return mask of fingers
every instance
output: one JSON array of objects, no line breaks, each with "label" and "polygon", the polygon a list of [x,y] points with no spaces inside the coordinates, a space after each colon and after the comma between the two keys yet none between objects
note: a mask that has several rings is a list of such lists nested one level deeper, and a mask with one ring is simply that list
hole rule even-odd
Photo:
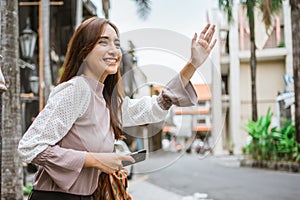
[{"label": "fingers", "polygon": [[133,157],[132,156],[119,154],[113,153],[94,153],[90,155],[92,155],[94,159],[93,160],[93,165],[85,165],[88,167],[93,166],[91,167],[95,167],[106,173],[112,173],[120,170],[123,168],[122,161],[128,161],[134,163],[135,161]]},{"label": "fingers", "polygon": [[99,169],[103,172],[108,173],[113,173],[120,170],[123,166],[122,164],[122,160],[126,160],[131,161],[132,157],[130,156],[123,155],[119,155],[115,153],[91,153],[86,155],[92,155],[94,159],[90,162],[94,163],[89,165],[86,164],[87,167],[95,167]]},{"label": "fingers", "polygon": [[[207,52],[208,51],[212,50],[216,43],[216,38],[213,42],[212,39],[213,38],[215,31],[215,25],[213,25],[207,24],[200,34],[200,35],[197,42],[195,38],[197,34],[195,32],[195,34],[192,40],[193,42],[193,44],[197,44],[204,48]],[[195,42],[197,43],[194,43]]]},{"label": "fingers", "polygon": [[210,26],[210,24],[207,24],[205,28],[204,28],[199,36],[199,40],[204,38]]},{"label": "fingers", "polygon": [[123,167],[121,164],[115,171],[120,171]]},{"label": "fingers", "polygon": [[114,166],[115,167],[110,166],[110,168],[108,165],[106,170],[109,172],[107,173],[113,173],[117,171],[120,171],[123,167],[122,163],[120,161],[120,163]]},{"label": "fingers", "polygon": [[123,168],[122,161],[128,161],[134,163],[135,161],[131,156],[125,155],[119,155],[119,161],[120,161],[118,165],[114,167],[113,172],[121,170]]},{"label": "fingers", "polygon": [[135,163],[135,161],[133,157],[131,156],[126,155],[122,155],[121,160],[128,161],[134,163]]},{"label": "fingers", "polygon": [[217,39],[215,39],[212,44],[211,44],[209,48],[212,49],[213,49],[217,41]]},{"label": "fingers", "polygon": [[196,41],[197,39],[197,33],[195,33],[193,39],[191,40]]},{"label": "fingers", "polygon": [[212,39],[213,35],[215,31],[215,25],[212,25],[209,29],[207,33],[204,38],[208,43],[210,43]]},{"label": "fingers", "polygon": [[205,40],[209,45],[213,37],[215,30],[215,25],[213,25],[207,24],[205,28],[202,31],[198,39],[198,42],[202,42],[200,41]]}]

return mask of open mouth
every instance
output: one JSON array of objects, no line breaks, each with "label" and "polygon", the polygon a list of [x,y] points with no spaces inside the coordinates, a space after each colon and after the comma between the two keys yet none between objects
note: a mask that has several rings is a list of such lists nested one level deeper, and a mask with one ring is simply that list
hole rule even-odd
[{"label": "open mouth", "polygon": [[116,65],[118,61],[118,59],[112,58],[104,58],[106,59],[102,59],[109,65]]}]

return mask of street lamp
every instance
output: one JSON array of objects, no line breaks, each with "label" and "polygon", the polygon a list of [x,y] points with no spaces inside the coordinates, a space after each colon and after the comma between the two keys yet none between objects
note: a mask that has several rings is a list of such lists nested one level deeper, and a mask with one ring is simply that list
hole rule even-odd
[{"label": "street lamp", "polygon": [[[19,40],[21,50],[21,54],[23,59],[30,64],[31,60],[33,56],[36,44],[37,36],[37,35],[30,27],[30,19],[31,18],[27,17],[26,22],[26,27],[21,33]],[[38,89],[36,89],[38,86],[38,77],[32,77],[34,76],[29,77],[30,73],[30,70],[35,70],[33,69],[27,68],[29,67],[25,65],[23,66],[25,67],[20,69],[21,81],[22,88],[25,93],[33,92],[35,96],[37,93],[38,95]],[[34,96],[28,95],[28,96],[23,94],[22,96],[21,94],[21,100],[22,122],[22,131],[24,134],[26,127],[26,104],[34,100]],[[23,168],[23,184],[26,185],[26,182],[27,170],[25,165]]]},{"label": "street lamp", "polygon": [[39,77],[34,75],[33,75],[29,77],[30,87],[32,91],[35,95],[38,94],[39,88]]},{"label": "street lamp", "polygon": [[36,43],[37,38],[37,34],[30,28],[30,20],[29,16],[26,20],[26,26],[24,30],[22,32],[20,38],[20,42],[22,57],[27,60],[28,60],[32,59]]},{"label": "street lamp", "polygon": [[[36,44],[37,36],[37,35],[30,27],[30,19],[31,18],[27,17],[26,22],[26,26],[24,30],[21,33],[19,40],[22,58],[26,61],[24,63],[28,62],[30,65],[30,62],[33,56]],[[30,71],[35,69],[28,68],[28,65],[22,65],[25,67],[20,69],[22,92],[23,93],[30,93],[32,90],[31,85],[30,87],[29,77],[31,73]]]}]

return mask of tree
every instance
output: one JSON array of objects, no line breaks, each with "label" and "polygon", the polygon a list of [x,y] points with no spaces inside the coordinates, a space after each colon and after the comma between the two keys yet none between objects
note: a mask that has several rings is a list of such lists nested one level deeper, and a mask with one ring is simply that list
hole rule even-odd
[{"label": "tree", "polygon": [[[262,12],[263,16],[263,21],[268,29],[271,24],[271,18],[273,14],[281,9],[282,4],[282,0],[244,0],[243,2],[247,9],[247,15],[249,24],[250,36],[250,61],[251,81],[252,111],[252,120],[256,122],[258,118],[257,115],[257,95],[256,88],[256,69],[257,61],[256,56],[255,33],[255,27],[254,8],[259,7]],[[235,0],[219,0],[219,4],[220,8],[224,10],[227,14],[228,20],[230,23],[232,20],[232,7]]]},{"label": "tree", "polygon": [[299,36],[300,30],[300,0],[290,0],[291,10],[291,16],[292,32],[293,38],[292,36],[293,56],[293,66],[294,82],[295,102],[295,129],[296,139],[299,144],[300,142],[300,34]]},{"label": "tree", "polygon": [[0,47],[1,47],[0,51],[3,58],[0,66],[5,77],[8,89],[3,95],[2,98],[3,105],[1,125],[2,145],[2,168],[1,199],[6,200],[8,199],[13,200],[23,200],[23,181],[21,160],[17,154],[17,150],[18,142],[21,137],[21,121],[20,98],[20,85],[18,61],[19,55],[19,48],[18,39],[19,35],[18,28],[18,0],[1,0],[1,34],[0,39],[1,43]]},{"label": "tree", "polygon": [[250,57],[250,64],[251,78],[251,82],[252,110],[252,119],[253,121],[257,121],[257,108],[256,81],[256,68],[257,62],[256,55],[255,36],[255,28],[254,11],[255,1],[253,0],[248,0],[246,1],[247,9],[247,13],[249,25],[250,33],[250,44],[251,42],[250,49],[251,54]]},{"label": "tree", "polygon": [[[145,19],[148,15],[150,13],[151,7],[151,0],[132,0],[135,1],[137,5],[138,13],[140,17]],[[109,19],[110,1],[111,0],[102,0],[102,9],[106,19]]]}]

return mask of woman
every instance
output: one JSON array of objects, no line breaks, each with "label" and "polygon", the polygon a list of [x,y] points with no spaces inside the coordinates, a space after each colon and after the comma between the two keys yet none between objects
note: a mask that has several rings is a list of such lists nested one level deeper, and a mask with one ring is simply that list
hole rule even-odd
[{"label": "woman", "polygon": [[18,150],[21,157],[25,162],[31,162],[40,166],[35,176],[34,190],[30,199],[90,199],[97,186],[98,175],[102,172],[112,173],[122,168],[122,161],[134,162],[131,156],[114,154],[114,139],[122,139],[122,126],[131,126],[162,121],[166,117],[168,110],[172,104],[186,106],[194,104],[197,100],[195,91],[189,81],[195,71],[207,58],[216,41],[211,42],[214,32],[214,26],[207,25],[198,39],[196,33],[192,41],[191,59],[181,71],[166,87],[158,97],[145,97],[133,100],[122,96],[122,89],[118,83],[120,79],[120,71],[119,67],[122,56],[120,47],[119,34],[115,25],[105,19],[93,17],[80,24],[70,41],[64,64],[64,70],[59,85],[54,88],[45,107],[40,113],[24,135],[19,144]]}]

